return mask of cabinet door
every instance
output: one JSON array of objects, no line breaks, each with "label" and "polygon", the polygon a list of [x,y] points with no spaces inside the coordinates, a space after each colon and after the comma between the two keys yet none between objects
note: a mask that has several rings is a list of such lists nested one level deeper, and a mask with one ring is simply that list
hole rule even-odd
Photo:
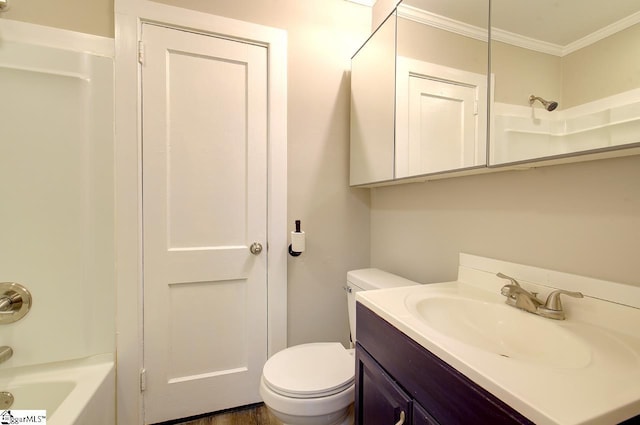
[{"label": "cabinet door", "polygon": [[354,56],[351,63],[351,90],[350,143],[350,185],[354,186],[371,183],[392,180],[394,176],[395,68],[395,43],[396,23],[395,14],[391,14]]},{"label": "cabinet door", "polygon": [[414,400],[413,405],[413,420],[412,425],[439,425],[437,421],[420,405]]},{"label": "cabinet door", "polygon": [[410,398],[393,380],[361,347],[357,346],[356,353],[357,371],[358,375],[356,383],[356,425],[372,425],[411,424],[412,408],[412,402]]}]

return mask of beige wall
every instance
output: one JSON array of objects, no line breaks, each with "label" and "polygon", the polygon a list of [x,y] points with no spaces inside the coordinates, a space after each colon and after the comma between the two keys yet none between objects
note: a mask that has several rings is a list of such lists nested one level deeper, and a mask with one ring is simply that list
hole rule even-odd
[{"label": "beige wall", "polygon": [[566,108],[634,89],[640,88],[640,33],[640,23],[568,55],[562,59],[563,73],[563,96]]},{"label": "beige wall", "polygon": [[491,72],[495,77],[494,98],[496,102],[500,102],[523,106],[529,106],[529,96],[533,94],[549,100],[554,100],[560,102],[560,108],[564,107],[562,100],[562,57],[546,54],[500,42],[493,41],[491,47]]},{"label": "beige wall", "polygon": [[640,156],[538,168],[524,171],[512,171],[376,189],[372,190],[371,229],[371,260],[373,265],[421,282],[433,282],[450,280],[456,278],[457,254],[464,252],[640,286]]},{"label": "beige wall", "polygon": [[432,63],[440,64],[449,67],[486,75],[488,68],[488,43],[416,22],[408,19],[398,18],[398,29],[397,33],[398,54],[404,56]]},{"label": "beige wall", "polygon": [[232,18],[285,29],[288,34],[288,214],[291,231],[296,219],[300,219],[307,236],[307,252],[296,258],[288,257],[288,321],[289,345],[318,341],[348,341],[346,298],[343,288],[347,270],[369,266],[369,193],[365,190],[349,189],[349,128],[350,86],[348,73],[350,58],[369,35],[371,12],[369,8],[341,0],[285,0],[265,1],[245,0],[223,1],[191,0],[163,0],[163,2]]},{"label": "beige wall", "polygon": [[114,0],[62,0],[58,1],[44,0],[10,0],[10,9],[0,17],[0,19],[8,19],[26,22],[108,37],[114,37]]}]

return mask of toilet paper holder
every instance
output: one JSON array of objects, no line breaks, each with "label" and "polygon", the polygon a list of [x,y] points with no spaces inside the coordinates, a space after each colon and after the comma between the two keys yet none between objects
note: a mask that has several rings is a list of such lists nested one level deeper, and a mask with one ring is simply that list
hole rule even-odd
[{"label": "toilet paper holder", "polygon": [[300,256],[305,249],[305,232],[301,230],[301,224],[300,220],[295,220],[295,231],[291,231],[291,243],[288,248],[289,254],[294,257]]}]

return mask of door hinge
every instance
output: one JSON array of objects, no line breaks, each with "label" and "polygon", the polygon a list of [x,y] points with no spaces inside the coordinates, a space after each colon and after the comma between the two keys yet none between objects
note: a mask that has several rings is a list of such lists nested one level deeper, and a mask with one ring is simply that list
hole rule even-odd
[{"label": "door hinge", "polygon": [[479,109],[478,103],[478,99],[475,99],[474,102],[474,115],[478,115],[478,107]]},{"label": "door hinge", "polygon": [[147,386],[146,377],[146,369],[142,368],[140,372],[140,391],[143,392],[146,390],[146,384]]},{"label": "door hinge", "polygon": [[144,65],[144,44],[142,40],[141,40],[139,41],[138,42],[138,62],[143,65]]}]

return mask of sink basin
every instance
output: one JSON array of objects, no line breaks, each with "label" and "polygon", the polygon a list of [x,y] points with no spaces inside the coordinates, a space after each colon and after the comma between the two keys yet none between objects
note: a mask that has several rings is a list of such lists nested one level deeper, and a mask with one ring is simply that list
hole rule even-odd
[{"label": "sink basin", "polygon": [[497,355],[548,367],[573,369],[586,367],[590,362],[592,353],[590,347],[583,340],[561,326],[555,321],[537,316],[500,303],[486,301],[470,298],[451,296],[413,296],[409,295],[405,303],[410,313],[425,325],[446,337]]}]

